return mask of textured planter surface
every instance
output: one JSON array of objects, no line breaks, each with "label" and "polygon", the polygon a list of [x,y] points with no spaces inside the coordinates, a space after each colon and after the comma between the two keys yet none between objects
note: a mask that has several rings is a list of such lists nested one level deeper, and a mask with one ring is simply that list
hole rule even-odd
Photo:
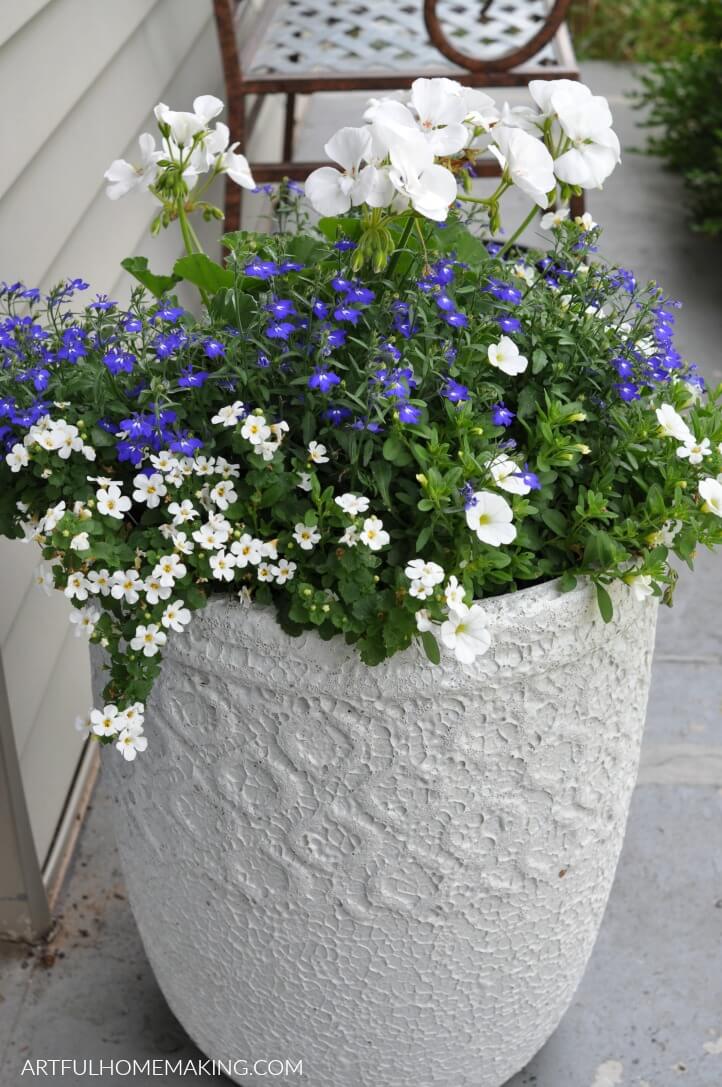
[{"label": "textured planter surface", "polygon": [[171,645],[147,712],[148,752],[129,765],[109,750],[104,761],[117,789],[119,843],[132,905],[149,959],[171,1008],[203,1052],[217,1059],[303,1058],[304,1081],[313,1087],[497,1087],[528,1061],[553,1031],[573,995],[592,949],[620,851],[644,722],[657,602],[637,603],[624,585],[614,589],[615,620],[603,625],[588,584],[561,596],[552,583],[487,602],[494,647],[473,666],[463,667],[448,657],[435,669],[414,649],[370,670],[342,642],[284,636],[269,611],[221,601],[209,605]]}]

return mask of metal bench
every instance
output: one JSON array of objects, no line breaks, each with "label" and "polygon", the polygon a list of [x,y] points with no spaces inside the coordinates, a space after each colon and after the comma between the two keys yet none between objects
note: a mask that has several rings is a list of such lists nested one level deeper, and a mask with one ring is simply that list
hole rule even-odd
[{"label": "metal bench", "polygon": [[[284,94],[286,99],[281,162],[250,164],[258,182],[277,181],[285,177],[302,180],[322,163],[293,161],[296,96],[331,91],[407,89],[418,76],[446,76],[472,87],[526,86],[532,78],[579,78],[579,72],[564,18],[571,0],[276,0],[213,0],[222,58],[231,137],[246,147],[265,95]],[[239,228],[242,190],[232,183],[225,190],[226,230]],[[499,176],[499,165],[491,161],[482,163],[484,176]]]}]

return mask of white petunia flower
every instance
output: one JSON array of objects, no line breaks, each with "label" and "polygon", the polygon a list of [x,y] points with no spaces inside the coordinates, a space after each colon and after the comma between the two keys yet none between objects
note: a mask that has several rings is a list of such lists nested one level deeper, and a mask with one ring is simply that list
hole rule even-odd
[{"label": "white petunia flower", "polygon": [[664,404],[656,410],[656,415],[662,434],[668,437],[673,437],[686,444],[689,441],[694,441],[694,437],[689,427],[680,414],[669,404]]},{"label": "white petunia flower", "polygon": [[719,517],[722,517],[722,480],[709,477],[699,482],[699,493],[703,501],[702,511],[714,514]]},{"label": "white petunia flower", "polygon": [[442,642],[446,648],[451,649],[460,662],[466,664],[472,663],[477,657],[486,653],[491,644],[491,637],[486,622],[484,611],[480,606],[475,605],[470,608],[457,609],[450,611],[448,620],[442,624],[440,634]]},{"label": "white petunia flower", "polygon": [[74,633],[77,638],[84,633],[89,639],[94,631],[97,623],[101,615],[101,610],[94,606],[87,606],[81,609],[73,609],[70,614],[69,619],[70,623],[75,627]]},{"label": "white petunia flower", "polygon": [[409,562],[406,567],[404,572],[406,577],[413,582],[418,581],[426,587],[431,588],[440,583],[444,580],[445,573],[442,567],[436,563],[432,562],[427,562],[422,559],[414,559]]},{"label": "white petunia flower", "polygon": [[129,604],[136,604],[140,598],[140,592],[144,590],[144,585],[135,569],[130,569],[125,571],[115,571],[111,580],[111,595],[114,599],[123,600]]},{"label": "white petunia flower", "polygon": [[119,486],[112,483],[106,488],[101,488],[96,491],[96,499],[98,512],[104,516],[109,516],[122,521],[125,513],[130,510],[132,503],[130,498],[123,495]]},{"label": "white petunia flower", "polygon": [[138,753],[144,752],[147,748],[148,741],[141,729],[138,730],[125,728],[119,733],[115,747],[120,751],[126,761],[133,761]]},{"label": "white petunia flower", "polygon": [[245,420],[241,429],[241,435],[253,445],[258,445],[267,441],[271,435],[271,431],[263,415],[249,415]]},{"label": "white petunia flower", "polygon": [[142,473],[135,476],[133,483],[135,488],[132,496],[134,501],[147,504],[149,509],[157,508],[160,504],[160,499],[168,493],[163,477],[159,472],[148,475]]},{"label": "white petunia flower", "polygon": [[6,456],[5,460],[13,473],[18,473],[24,467],[28,465],[29,461],[29,455],[27,450],[24,445],[17,442]]},{"label": "white petunia flower", "polygon": [[328,463],[329,459],[326,454],[327,452],[326,446],[316,441],[311,441],[308,446],[309,459],[316,464],[323,464]]},{"label": "white petunia flower", "polygon": [[303,550],[311,550],[321,540],[321,535],[317,530],[317,525],[306,526],[304,523],[297,523],[294,530],[293,538]]},{"label": "white petunia flower", "polygon": [[298,565],[283,558],[278,561],[277,565],[273,568],[277,584],[282,585],[293,579]]},{"label": "white petunia flower", "polygon": [[90,546],[89,536],[87,532],[82,532],[73,536],[70,542],[70,548],[78,552],[89,550]]},{"label": "white petunia flower", "polygon": [[465,593],[463,585],[459,584],[457,577],[453,575],[449,577],[446,587],[444,590],[444,594],[447,607],[451,610],[461,611],[465,606]]},{"label": "white petunia flower", "polygon": [[654,594],[652,579],[650,575],[632,575],[624,579],[630,587],[633,595],[636,600],[641,602],[648,597]]},{"label": "white petunia flower", "polygon": [[165,609],[161,618],[161,622],[164,627],[181,633],[191,620],[191,613],[180,600],[175,600],[168,604]]},{"label": "white petunia flower", "polygon": [[475,492],[466,510],[466,520],[469,527],[474,531],[482,542],[495,547],[510,543],[516,538],[516,529],[512,522],[513,514],[510,506],[503,497],[492,492]]},{"label": "white petunia flower", "polygon": [[502,489],[513,494],[524,495],[529,493],[531,488],[525,481],[518,465],[504,453],[499,453],[489,464],[489,469],[495,484]]},{"label": "white petunia flower", "polygon": [[710,440],[706,437],[699,443],[692,434],[690,438],[681,446],[677,448],[676,453],[679,458],[688,459],[690,464],[696,465],[702,463],[703,459],[712,453]]},{"label": "white petunia flower", "polygon": [[249,565],[258,565],[261,561],[263,557],[263,545],[261,541],[252,537],[249,533],[245,533],[237,540],[231,544],[231,551],[236,558],[236,563],[238,567],[242,569]]},{"label": "white petunia flower", "polygon": [[210,566],[214,577],[219,580],[228,581],[233,580],[237,563],[236,556],[223,549],[211,555],[210,560]]},{"label": "white petunia flower", "polygon": [[150,657],[155,656],[166,643],[167,639],[166,633],[160,629],[159,625],[155,623],[151,623],[147,625],[140,624],[136,628],[135,636],[130,642],[130,648],[137,652],[142,652],[145,657]]},{"label": "white petunia flower", "polygon": [[67,584],[64,590],[64,594],[68,599],[72,600],[85,601],[88,597],[88,583],[84,575],[78,571],[68,576]]},{"label": "white petunia flower", "polygon": [[362,530],[359,535],[359,540],[373,551],[377,551],[390,543],[390,536],[388,532],[384,530],[382,521],[377,517],[373,516],[364,520]]},{"label": "white petunia flower", "polygon": [[347,493],[335,498],[335,503],[347,514],[353,518],[360,514],[364,513],[368,510],[370,503],[368,498],[364,496],[358,496],[352,493]]},{"label": "white petunia flower", "polygon": [[[245,405],[240,401],[235,401],[234,403],[220,408],[216,415],[211,418],[211,423],[228,427],[234,427],[245,416],[246,412]],[[199,472],[198,462],[203,470],[207,463],[204,457],[196,457],[196,466],[195,470],[197,474],[207,474],[204,470]]]},{"label": "white petunia flower", "polygon": [[111,737],[117,733],[119,724],[118,718],[119,714],[118,707],[114,704],[106,704],[102,710],[93,709],[90,714],[90,718],[93,734],[103,737]]},{"label": "white petunia flower", "polygon": [[487,353],[488,360],[491,365],[508,375],[513,376],[525,371],[528,365],[528,359],[521,355],[517,346],[508,336],[502,336],[498,342],[489,346]]}]

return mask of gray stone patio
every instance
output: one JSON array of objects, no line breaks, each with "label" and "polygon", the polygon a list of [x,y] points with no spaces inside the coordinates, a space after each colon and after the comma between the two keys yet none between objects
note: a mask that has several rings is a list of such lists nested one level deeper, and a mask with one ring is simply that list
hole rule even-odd
[{"label": "gray stone patio", "polygon": [[[642,770],[632,807],[624,852],[593,959],[569,1012],[548,1045],[507,1087],[719,1087],[722,1082],[722,641],[722,560],[701,554],[695,578],[683,572],[674,608],[661,614]],[[58,936],[49,948],[33,952],[6,945],[0,956],[0,1086],[16,1087],[25,1058],[144,1058],[198,1056],[162,998],[148,966],[128,905],[113,843],[112,807],[101,779],[60,904]],[[652,160],[627,152],[623,166],[590,202],[594,217],[607,226],[603,249],[610,258],[637,271],[639,278],[657,277],[672,296],[685,302],[679,317],[679,348],[702,366],[710,382],[722,382],[719,247],[690,234],[683,222],[680,185]],[[642,142],[623,94],[633,84],[630,70],[589,63],[584,76],[592,87],[609,96],[623,148]],[[339,96],[321,108],[315,104],[307,115],[304,143],[316,145],[349,116],[348,97]],[[146,1083],[150,1080],[105,1076],[103,1083]],[[243,1054],[248,1057],[295,1056],[291,1054]]]}]

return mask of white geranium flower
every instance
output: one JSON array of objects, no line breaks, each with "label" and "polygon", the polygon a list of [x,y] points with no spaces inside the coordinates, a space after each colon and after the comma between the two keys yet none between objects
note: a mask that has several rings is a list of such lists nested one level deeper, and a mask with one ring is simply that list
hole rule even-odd
[{"label": "white geranium flower", "polygon": [[502,453],[495,456],[488,466],[495,484],[509,493],[523,495],[530,493],[531,488],[525,481],[518,465],[507,454]]},{"label": "white geranium flower", "polygon": [[700,496],[703,500],[703,504],[702,508],[705,512],[712,513],[719,517],[722,517],[722,480],[709,477],[699,482],[699,492]]},{"label": "white geranium flower", "polygon": [[682,445],[677,448],[676,453],[679,458],[688,459],[690,464],[696,465],[702,463],[703,459],[712,453],[710,440],[707,437],[698,442],[692,434],[690,438]]},{"label": "white geranium flower", "polygon": [[181,633],[191,620],[191,613],[180,600],[175,600],[168,604],[165,609],[161,618],[161,622],[164,627]]},{"label": "white geranium flower", "polygon": [[146,504],[149,509],[157,508],[160,504],[160,499],[168,493],[163,477],[159,472],[148,475],[142,473],[135,476],[133,483],[135,489],[132,496],[134,501]]},{"label": "white geranium flower", "polygon": [[510,543],[516,538],[516,529],[512,522],[513,514],[510,506],[503,497],[492,492],[475,492],[466,510],[466,520],[469,527],[474,531],[482,542],[495,547]]},{"label": "white geranium flower", "polygon": [[557,187],[554,172],[554,161],[546,147],[540,140],[519,128],[498,125],[493,131],[494,142],[490,146],[490,150],[516,186],[542,208],[547,208],[549,203],[549,193]]},{"label": "white geranium flower", "polygon": [[123,520],[124,514],[130,510],[132,504],[131,499],[123,495],[119,486],[111,484],[106,488],[101,488],[96,491],[96,499],[98,512],[102,515],[111,517],[116,519]]},{"label": "white geranium flower", "polygon": [[487,354],[488,360],[492,366],[511,376],[517,375],[525,371],[528,365],[527,357],[521,355],[517,346],[508,336],[502,336],[498,342],[489,346]]},{"label": "white geranium flower", "polygon": [[308,454],[311,461],[316,464],[324,464],[329,462],[329,458],[327,455],[327,450],[326,446],[314,440],[308,444]]},{"label": "white geranium flower", "polygon": [[368,162],[371,152],[371,133],[367,126],[357,127],[346,127],[339,129],[323,147],[327,156],[342,167],[341,171],[331,167],[321,167],[310,174],[305,183],[305,194],[316,211],[325,216],[334,216],[343,214],[362,201],[359,189],[359,181],[364,161]]},{"label": "white geranium flower", "polygon": [[221,549],[210,556],[210,566],[213,574],[218,580],[231,581],[235,576],[235,569],[237,565],[236,556],[231,552]]},{"label": "white geranium flower", "polygon": [[263,557],[263,546],[261,541],[252,537],[249,533],[242,535],[239,539],[231,544],[231,550],[236,558],[237,566],[242,569],[249,565],[258,565],[261,561]]},{"label": "white geranium flower", "polygon": [[137,603],[140,597],[140,592],[144,590],[144,585],[135,569],[130,569],[125,571],[115,571],[112,577],[110,593],[113,598],[119,600],[125,600],[126,603],[133,604]]},{"label": "white geranium flower", "polygon": [[278,561],[277,565],[273,568],[277,584],[282,585],[293,579],[298,565],[283,558]]},{"label": "white geranium flower", "polygon": [[352,493],[347,493],[335,498],[335,503],[349,516],[354,517],[367,511],[370,505],[368,497],[362,496],[358,496]]},{"label": "white geranium flower", "polygon": [[177,554],[163,555],[159,558],[152,572],[154,577],[157,577],[162,585],[172,587],[178,579],[184,577],[187,572],[187,567],[182,562]]},{"label": "white geranium flower", "polygon": [[241,436],[255,446],[267,441],[271,435],[270,427],[266,423],[265,416],[256,414],[247,416],[241,429]]},{"label": "white geranium flower", "polygon": [[682,417],[671,404],[664,404],[656,410],[656,415],[661,431],[664,436],[673,437],[684,443],[695,440],[689,427]]},{"label": "white geranium flower", "polygon": [[24,445],[20,443],[15,443],[10,452],[7,454],[5,459],[10,469],[14,473],[18,473],[22,468],[27,466],[29,462],[29,455],[28,451]]},{"label": "white geranium flower", "polygon": [[[223,407],[211,418],[211,423],[225,427],[234,427],[244,417],[246,409],[244,404],[240,401],[236,401]],[[194,468],[197,474],[207,474],[208,463],[206,457],[196,457]]]},{"label": "white geranium flower", "polygon": [[84,575],[78,571],[69,575],[66,586],[64,590],[64,594],[68,599],[72,600],[85,601],[88,597],[88,584]]},{"label": "white geranium flower", "polygon": [[403,133],[390,147],[391,168],[388,174],[398,194],[410,201],[413,208],[420,214],[434,221],[441,222],[446,220],[449,208],[456,198],[458,193],[456,178],[448,169],[434,162],[433,152],[422,136],[417,132]]},{"label": "white geranium flower", "polygon": [[382,521],[377,516],[373,516],[364,520],[362,530],[359,535],[359,540],[373,551],[377,551],[390,543],[390,536],[388,532],[384,530]]},{"label": "white geranium flower", "polygon": [[239,186],[251,190],[257,188],[247,159],[243,154],[236,152],[237,143],[233,145],[224,152],[220,160],[220,169],[227,174]]},{"label": "white geranium flower", "polygon": [[73,609],[70,614],[69,619],[70,623],[75,627],[74,633],[77,638],[83,634],[90,638],[95,629],[97,623],[101,615],[100,609],[94,606],[87,606],[80,609]]},{"label": "white geranium flower", "polygon": [[70,548],[78,552],[89,550],[90,546],[89,536],[87,532],[82,532],[73,536],[70,542]]},{"label": "white geranium flower", "polygon": [[154,137],[148,133],[143,133],[138,140],[141,154],[139,165],[135,166],[122,159],[114,160],[104,174],[104,178],[108,183],[106,194],[112,200],[116,200],[134,190],[145,191],[156,179],[158,170],[157,163],[162,156],[162,152],[156,149]]},{"label": "white geranium flower", "polygon": [[439,564],[432,562],[427,562],[422,559],[414,559],[409,562],[406,567],[404,572],[406,577],[413,582],[419,582],[430,589],[444,580],[445,574],[443,569]]},{"label": "white geranium flower", "polygon": [[102,710],[93,709],[90,714],[90,719],[93,733],[102,737],[111,737],[117,733],[119,724],[119,712],[116,704],[106,704]]},{"label": "white geranium flower", "polygon": [[317,525],[306,526],[304,523],[297,523],[294,530],[293,537],[302,550],[311,550],[321,540],[321,535],[317,530]]},{"label": "white geranium flower", "polygon": [[161,630],[158,624],[154,623],[146,625],[141,624],[136,627],[135,637],[130,642],[130,648],[137,652],[142,652],[145,657],[151,657],[157,654],[162,647],[166,644],[167,636],[165,632]]},{"label": "white geranium flower", "polygon": [[469,110],[461,85],[452,80],[444,78],[429,79],[419,77],[411,86],[410,105],[416,115],[418,125],[435,156],[442,157],[453,155],[460,151],[467,145],[470,134],[463,122],[467,117]]},{"label": "white geranium flower", "polygon": [[487,652],[491,644],[491,638],[487,625],[483,608],[478,605],[450,611],[448,620],[442,624],[440,634],[443,645],[454,652],[456,657],[461,663],[470,664],[479,656]]},{"label": "white geranium flower", "polygon": [[[172,140],[180,147],[184,147],[189,144],[196,135],[208,127],[210,121],[222,111],[223,103],[213,96],[207,95],[195,99],[193,112],[170,110],[166,103],[159,103],[154,110],[155,117],[159,123],[169,128]],[[196,103],[200,109],[196,110]]]},{"label": "white geranium flower", "polygon": [[567,80],[546,81],[534,80],[529,83],[530,93],[545,115],[556,119],[572,145],[554,162],[554,170],[559,180],[586,188],[600,188],[621,158],[619,141],[612,129],[612,117],[605,97],[593,95],[589,88],[577,81]]},{"label": "white geranium flower", "polygon": [[138,753],[144,752],[147,748],[147,739],[143,733],[142,729],[138,730],[125,728],[119,733],[115,747],[120,751],[126,761],[133,761]]},{"label": "white geranium flower", "polygon": [[449,577],[446,587],[444,590],[444,595],[447,607],[451,610],[461,611],[465,606],[465,593],[463,585],[459,584],[457,577],[453,575]]},{"label": "white geranium flower", "polygon": [[475,128],[488,132],[499,121],[499,112],[493,98],[482,90],[474,88],[462,88],[461,92],[466,111],[465,123]]}]

